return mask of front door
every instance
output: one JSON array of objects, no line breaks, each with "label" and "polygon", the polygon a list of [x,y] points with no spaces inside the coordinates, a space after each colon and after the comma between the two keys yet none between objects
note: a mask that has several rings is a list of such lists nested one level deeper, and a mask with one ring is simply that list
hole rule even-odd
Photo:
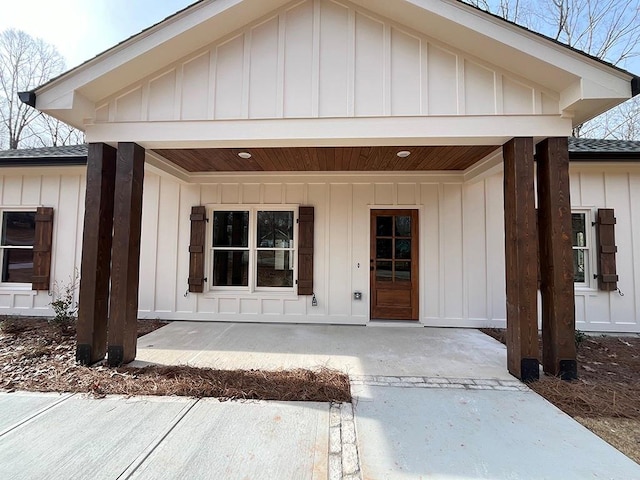
[{"label": "front door", "polygon": [[419,269],[418,254],[418,210],[371,210],[370,280],[371,284],[371,318],[389,320],[418,320],[418,273]]}]

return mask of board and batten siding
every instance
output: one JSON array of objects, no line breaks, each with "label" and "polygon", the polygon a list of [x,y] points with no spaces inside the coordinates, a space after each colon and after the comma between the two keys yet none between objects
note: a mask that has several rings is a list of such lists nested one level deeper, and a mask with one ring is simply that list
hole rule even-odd
[{"label": "board and batten siding", "polygon": [[212,38],[211,44],[105,99],[96,103],[95,123],[151,121],[204,120],[435,115],[557,115],[559,111],[559,95],[527,80],[442,44],[423,33],[413,31],[350,3],[334,0],[306,0],[295,2],[224,38]]},{"label": "board and batten siding", "polygon": [[[416,175],[359,176],[339,175],[216,176],[215,183],[195,184],[180,183],[167,176],[147,173],[145,182],[142,237],[140,315],[153,318],[242,321],[256,321],[366,324],[369,320],[369,238],[370,208],[418,208],[420,212],[420,321],[426,325],[475,326],[503,325],[505,316],[504,293],[504,243],[502,231],[502,181],[500,175],[464,185],[460,176]],[[319,305],[312,306],[311,297],[292,294],[244,293],[218,291],[201,294],[187,293],[190,208],[194,205],[239,205],[313,205],[315,209],[314,290]],[[363,300],[354,300],[353,291],[363,292]],[[487,233],[487,224],[495,224],[496,228]]]},{"label": "board and batten siding", "polygon": [[[590,220],[595,221],[598,208],[612,208],[617,221],[615,228],[615,237],[617,249],[616,258],[619,291],[607,292],[598,290],[597,280],[590,278],[589,288],[576,288],[575,296],[576,310],[576,328],[586,331],[621,332],[631,332],[640,333],[640,166],[636,164],[616,164],[607,166],[588,164],[572,164],[570,171],[572,207],[593,212]],[[596,248],[592,248],[590,253],[592,269],[592,274],[597,272]],[[595,227],[591,227],[591,244],[595,246]]]},{"label": "board and batten siding", "polygon": [[[63,288],[71,283],[75,269],[80,270],[82,235],[82,230],[84,219],[84,201],[86,185],[86,177],[84,169],[79,167],[64,167],[55,169],[33,168],[4,168],[0,170],[0,208],[4,210],[19,209],[35,209],[39,206],[53,207],[53,231],[50,288],[56,282]],[[0,314],[31,315],[43,315],[48,316],[54,314],[49,305],[52,299],[46,290],[37,292],[28,287],[16,287],[9,284],[0,284]]]},{"label": "board and batten siding", "polygon": [[[461,176],[432,174],[408,175],[216,175],[209,183],[191,184],[148,170],[145,175],[140,281],[139,311],[140,317],[191,320],[255,321],[366,324],[369,320],[369,213],[371,208],[418,208],[420,217],[420,323],[430,326],[505,326],[504,242],[502,177],[500,173],[465,183]],[[311,296],[215,293],[188,295],[190,215],[192,205],[313,205],[315,209],[315,291],[319,306],[311,306]],[[597,282],[575,290],[577,329],[588,331],[640,333],[640,167],[632,164],[602,165],[571,164],[571,193],[573,208],[592,212],[594,220],[597,208],[613,208],[617,219],[616,230],[618,285],[622,293],[597,291]],[[65,284],[80,265],[84,203],[85,176],[82,168],[6,169],[0,175],[0,208],[50,206],[54,208],[52,280]],[[48,293],[2,285],[0,289],[0,314],[51,315]],[[591,249],[591,273],[596,271],[595,247]],[[362,291],[363,300],[353,300],[353,291]],[[591,231],[591,245],[595,246],[595,230]]]}]

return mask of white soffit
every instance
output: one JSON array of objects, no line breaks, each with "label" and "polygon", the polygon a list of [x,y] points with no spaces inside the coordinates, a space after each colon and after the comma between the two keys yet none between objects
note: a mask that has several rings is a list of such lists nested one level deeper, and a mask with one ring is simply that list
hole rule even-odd
[{"label": "white soffit", "polygon": [[[350,4],[373,12],[455,48],[537,83],[560,94],[563,114],[573,119],[574,124],[586,120],[631,97],[631,75],[604,64],[454,0],[354,0],[350,2],[335,0],[339,3]],[[286,5],[294,5],[303,1],[269,0],[211,0],[201,2],[130,39],[36,90],[37,107],[77,126],[82,126],[82,120],[87,117],[87,106],[100,100],[183,57]]]}]

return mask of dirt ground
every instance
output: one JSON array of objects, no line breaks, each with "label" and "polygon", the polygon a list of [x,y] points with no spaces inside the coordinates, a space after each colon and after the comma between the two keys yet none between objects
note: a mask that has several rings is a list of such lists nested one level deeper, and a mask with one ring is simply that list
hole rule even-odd
[{"label": "dirt ground", "polygon": [[[75,323],[58,325],[49,323],[46,319],[21,317],[0,317],[0,391],[22,390],[33,391],[76,392],[87,393],[99,397],[109,394],[140,395],[171,395],[201,397],[216,397],[224,399],[251,399],[297,401],[345,402],[351,400],[349,381],[346,375],[330,369],[321,369],[314,371],[300,369],[284,371],[239,370],[229,371],[183,366],[148,366],[143,368],[123,367],[115,369],[100,365],[89,367],[79,366],[75,361]],[[138,337],[162,327],[167,323],[154,320],[138,320]]]},{"label": "dirt ground", "polygon": [[[638,463],[640,463],[640,337],[606,336],[587,336],[578,334],[578,381],[569,382],[546,376],[528,386]],[[483,332],[504,343],[504,330],[483,328]]]}]

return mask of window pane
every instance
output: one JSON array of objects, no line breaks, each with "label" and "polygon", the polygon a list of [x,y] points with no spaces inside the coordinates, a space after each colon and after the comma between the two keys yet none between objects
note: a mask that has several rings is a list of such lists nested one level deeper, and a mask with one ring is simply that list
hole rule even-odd
[{"label": "window pane", "polygon": [[376,236],[386,236],[391,237],[393,234],[393,217],[384,217],[380,216],[376,218]]},{"label": "window pane", "polygon": [[35,212],[4,212],[2,223],[2,246],[33,246],[35,241]]},{"label": "window pane", "polygon": [[249,251],[226,250],[224,251],[214,251],[214,257],[213,286],[248,286],[248,269]]},{"label": "window pane", "polygon": [[294,216],[292,211],[259,211],[257,215],[257,246],[260,248],[293,248],[293,234]]},{"label": "window pane", "polygon": [[293,272],[292,251],[279,250],[277,251],[259,251],[257,255],[257,287],[293,287]]},{"label": "window pane", "polygon": [[586,215],[583,213],[572,213],[572,238],[573,246],[580,247],[586,247]]},{"label": "window pane", "polygon": [[383,259],[392,259],[392,248],[393,240],[389,239],[376,239],[376,258]]},{"label": "window pane", "polygon": [[382,262],[378,261],[376,265],[376,277],[377,281],[392,281],[393,272],[392,269],[392,262]]},{"label": "window pane", "polygon": [[3,249],[2,278],[2,282],[25,283],[32,283],[33,267],[33,249]]},{"label": "window pane", "polygon": [[585,256],[586,250],[575,249],[573,250],[574,262],[574,282],[580,283],[584,283],[586,279],[585,266]]},{"label": "window pane", "polygon": [[411,259],[411,240],[396,240],[395,251],[396,259]]},{"label": "window pane", "polygon": [[396,216],[396,236],[407,237],[411,237],[411,216]]},{"label": "window pane", "polygon": [[249,211],[215,211],[213,215],[214,219],[213,232],[213,247],[248,247],[248,235]]},{"label": "window pane", "polygon": [[394,277],[396,282],[407,282],[411,280],[411,263],[406,261],[400,261],[395,263],[395,273]]}]

